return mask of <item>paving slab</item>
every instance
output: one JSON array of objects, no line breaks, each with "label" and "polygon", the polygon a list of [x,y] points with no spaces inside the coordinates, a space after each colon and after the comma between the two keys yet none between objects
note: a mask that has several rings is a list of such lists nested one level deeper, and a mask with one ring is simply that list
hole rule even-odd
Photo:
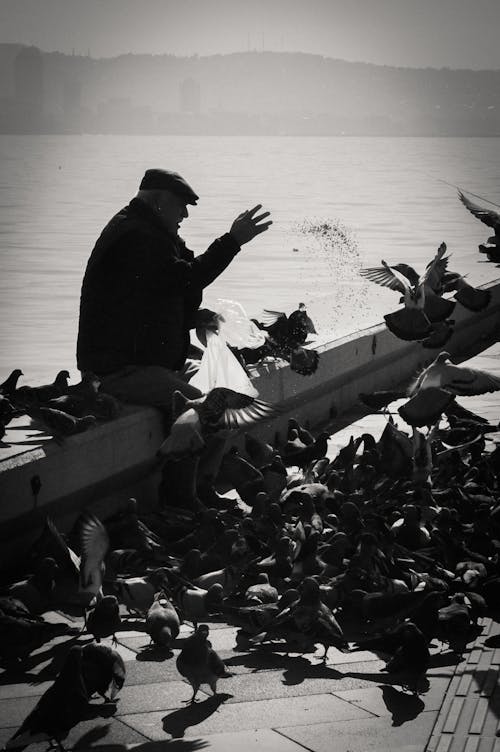
[{"label": "paving slab", "polygon": [[13,684],[7,683],[0,685],[0,701],[5,699],[20,698],[34,696],[41,696],[51,685],[53,681],[42,681],[44,682],[32,683],[26,682]]},{"label": "paving slab", "polygon": [[305,696],[236,703],[226,703],[224,694],[209,698],[192,706],[187,706],[166,714],[159,712],[125,715],[121,719],[137,731],[154,740],[208,735],[225,732],[272,728],[290,724],[291,720],[299,725],[321,723],[331,719],[350,720],[372,717],[370,713],[361,709],[330,694],[325,693]]},{"label": "paving slab", "polygon": [[438,711],[442,704],[444,695],[449,684],[449,678],[441,678],[431,677],[429,681],[429,688],[423,693],[418,695],[402,690],[401,686],[388,684],[376,687],[347,690],[338,689],[334,690],[335,695],[360,707],[378,716],[391,715],[395,726],[413,719],[423,711]]},{"label": "paving slab", "polygon": [[204,752],[304,752],[304,748],[295,742],[285,737],[277,731],[270,729],[257,729],[251,731],[231,732],[204,736],[202,742]]},{"label": "paving slab", "polygon": [[[131,728],[116,718],[105,718],[101,717],[83,721],[74,727],[63,741],[65,749],[79,748],[84,749],[104,745],[118,745],[123,749],[124,744],[139,744],[148,741],[146,737]],[[2,748],[17,730],[17,726],[0,728],[0,747]],[[30,752],[47,752],[48,742],[34,744],[29,746]]]},{"label": "paving slab", "polygon": [[410,723],[398,726],[392,726],[389,717],[362,719],[356,719],[355,723],[343,721],[322,723],[311,725],[278,727],[275,729],[288,738],[297,742],[311,752],[368,752],[372,750],[384,750],[398,752],[423,752],[437,716],[437,712],[423,712]]},{"label": "paving slab", "polygon": [[135,660],[126,662],[126,676],[125,687],[140,685],[146,686],[149,684],[175,680],[179,680],[180,676],[175,666],[175,660],[169,659],[170,660],[156,661],[151,660],[145,661]]},{"label": "paving slab", "polygon": [[192,687],[186,682],[180,680],[144,685],[124,686],[119,694],[116,716],[120,717],[127,714],[179,708],[182,703],[189,701],[192,695]]},{"label": "paving slab", "polygon": [[33,709],[38,702],[39,696],[32,696],[4,699],[0,701],[0,728],[11,727],[17,727],[22,723],[25,718]]},{"label": "paving slab", "polygon": [[322,693],[331,693],[335,691],[372,687],[372,681],[361,678],[362,672],[356,677],[347,676],[329,666],[322,664],[311,665],[308,661],[297,659],[298,663],[294,663],[293,659],[287,659],[287,666],[280,670],[257,671],[253,673],[239,674],[218,683],[218,690],[233,696],[226,701],[230,703],[235,703],[258,700],[289,697]]}]

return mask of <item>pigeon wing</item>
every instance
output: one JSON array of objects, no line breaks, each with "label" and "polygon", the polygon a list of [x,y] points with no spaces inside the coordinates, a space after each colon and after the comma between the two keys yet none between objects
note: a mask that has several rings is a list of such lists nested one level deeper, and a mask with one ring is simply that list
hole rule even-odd
[{"label": "pigeon wing", "polygon": [[66,543],[50,517],[46,517],[46,525],[47,529],[50,534],[53,547],[54,559],[72,573],[77,581],[80,575],[80,559],[77,555]]},{"label": "pigeon wing", "polygon": [[477,395],[500,390],[500,378],[495,375],[479,369],[467,368],[463,368],[449,364],[444,364],[442,372],[442,386],[455,394],[462,395]]},{"label": "pigeon wing", "polygon": [[266,309],[264,309],[261,317],[262,321],[266,327],[271,326],[281,320],[283,321],[287,320],[287,315],[283,312]]},{"label": "pigeon wing", "polygon": [[394,264],[391,268],[399,273],[403,275],[407,278],[411,285],[416,286],[419,281],[419,276],[413,267],[405,263],[400,263]]},{"label": "pigeon wing", "polygon": [[428,285],[432,290],[436,291],[440,290],[443,278],[447,269],[449,257],[445,256],[447,248],[445,243],[443,241],[439,247],[434,257],[427,266],[425,271],[422,276],[421,281],[424,284]]},{"label": "pigeon wing", "polygon": [[110,544],[107,532],[101,521],[91,513],[85,512],[80,519],[80,539],[82,555],[81,570],[81,584],[85,588],[91,585],[97,586],[97,590],[101,587],[102,581],[102,565]]},{"label": "pigeon wing", "polygon": [[254,423],[260,420],[269,419],[279,414],[279,409],[269,403],[224,387],[218,387],[210,391],[199,408],[200,419],[202,423],[210,425],[219,424],[228,429],[236,429],[248,424]]},{"label": "pigeon wing", "polygon": [[459,198],[467,209],[477,218],[486,225],[496,230],[500,228],[500,213],[492,209],[488,209],[472,201],[465,196],[463,192],[459,190]]},{"label": "pigeon wing", "polygon": [[382,260],[382,266],[378,267],[363,268],[359,271],[360,275],[379,285],[401,293],[403,295],[409,291],[409,285],[406,276],[388,265],[385,261]]}]

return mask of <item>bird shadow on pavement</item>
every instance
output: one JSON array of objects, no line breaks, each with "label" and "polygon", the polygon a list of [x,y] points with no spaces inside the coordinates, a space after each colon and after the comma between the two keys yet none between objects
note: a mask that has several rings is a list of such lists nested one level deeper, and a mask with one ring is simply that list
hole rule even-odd
[{"label": "bird shadow on pavement", "polygon": [[[387,686],[396,685],[403,686],[409,682],[404,681],[405,677],[402,673],[376,673],[347,671],[341,675],[347,677],[361,679],[370,682],[374,682],[382,686]],[[430,685],[428,679],[425,677],[419,681],[419,693],[423,694],[428,691]],[[407,674],[405,678],[409,680],[409,676]]]},{"label": "bird shadow on pavement", "polygon": [[[0,677],[0,684],[23,683],[29,683],[35,685],[50,680],[54,680],[62,666],[69,650],[71,646],[77,642],[78,634],[69,639],[52,645],[46,649],[29,655],[19,664],[11,665],[5,665],[5,671]],[[35,673],[36,667],[47,662],[49,663]]]},{"label": "bird shadow on pavement", "polygon": [[163,648],[153,645],[148,644],[140,649],[140,650],[136,655],[136,661],[145,662],[162,662],[166,660],[171,659],[174,655],[173,651],[169,648]]},{"label": "bird shadow on pavement", "polygon": [[447,651],[445,652],[432,654],[429,661],[429,668],[435,668],[457,665],[464,659],[459,654],[452,651]]},{"label": "bird shadow on pavement", "polygon": [[396,727],[415,719],[424,710],[425,705],[418,695],[412,694],[396,689],[390,685],[379,685],[382,690],[384,704],[391,714],[392,720],[392,726]]},{"label": "bird shadow on pavement", "polygon": [[[166,748],[170,752],[197,752],[208,747],[209,742],[202,739],[176,739],[156,741],[150,741],[134,745],[134,752],[165,752]],[[109,744],[100,744],[92,747],[100,752],[127,752],[131,748],[121,744],[111,743]],[[73,749],[83,750],[84,749],[89,750],[94,739],[91,734],[92,732],[88,734],[84,734],[73,747]]]},{"label": "bird shadow on pavement", "polygon": [[306,657],[299,655],[292,655],[276,652],[267,647],[262,646],[258,650],[224,659],[224,663],[228,667],[244,666],[251,669],[251,673],[270,670],[283,670],[283,684],[291,686],[302,683],[305,679],[312,678],[319,679],[323,678],[334,679],[340,679],[345,675],[323,662],[313,663]]},{"label": "bird shadow on pavement", "polygon": [[283,684],[290,686],[301,684],[305,679],[342,679],[345,674],[322,662],[313,664],[308,659],[301,656],[287,657],[287,664],[283,676]]},{"label": "bird shadow on pavement", "polygon": [[109,729],[109,725],[98,725],[100,726],[95,726],[83,734],[73,745],[73,749],[77,750],[80,749],[89,749],[102,739],[104,739],[108,733]]},{"label": "bird shadow on pavement", "polygon": [[197,703],[189,704],[184,708],[179,709],[169,714],[162,719],[163,729],[166,733],[177,739],[183,737],[187,728],[201,723],[213,714],[226,700],[231,698],[233,695],[225,693],[220,693]]},{"label": "bird shadow on pavement", "polygon": [[490,636],[485,639],[484,644],[487,647],[492,648],[496,648],[500,647],[500,634],[496,635],[494,635]]}]

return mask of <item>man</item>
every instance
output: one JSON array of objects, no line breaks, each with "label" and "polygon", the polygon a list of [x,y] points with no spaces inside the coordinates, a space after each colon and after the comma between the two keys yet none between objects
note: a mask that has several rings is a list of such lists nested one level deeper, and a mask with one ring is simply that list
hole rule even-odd
[{"label": "man", "polygon": [[229,232],[213,242],[205,253],[195,257],[178,234],[180,224],[188,215],[187,205],[196,205],[198,197],[186,181],[177,173],[159,169],[148,169],[144,175],[137,196],[108,223],[98,240],[89,260],[82,285],[77,353],[77,366],[82,371],[92,371],[100,377],[102,390],[124,401],[170,409],[172,394],[177,388],[189,398],[200,396],[200,392],[188,383],[190,372],[186,363],[190,342],[189,330],[201,324],[207,328],[217,328],[217,316],[205,309],[199,310],[203,290],[223,272],[244,245],[271,225],[268,211],[258,215],[261,205],[240,214],[233,222]]},{"label": "man", "polygon": [[[196,326],[217,329],[217,315],[205,309],[200,309],[203,290],[223,272],[244,245],[270,227],[269,212],[258,214],[261,204],[244,212],[235,219],[228,233],[214,241],[205,253],[195,257],[178,234],[180,224],[188,215],[188,205],[195,205],[199,198],[188,183],[177,173],[159,169],[147,169],[141,183],[137,196],[109,222],[99,237],[89,260],[82,285],[77,353],[78,369],[95,373],[101,381],[101,390],[125,402],[159,407],[170,417],[173,392],[179,389],[188,399],[200,396],[200,391],[188,383],[193,371],[187,358],[190,342],[190,329]],[[164,469],[159,501],[170,503],[172,497],[184,506],[197,502],[193,475],[197,475],[198,461],[188,461]],[[200,463],[199,481],[210,499],[214,499],[211,486],[217,470],[224,444],[223,439],[208,447]]]}]

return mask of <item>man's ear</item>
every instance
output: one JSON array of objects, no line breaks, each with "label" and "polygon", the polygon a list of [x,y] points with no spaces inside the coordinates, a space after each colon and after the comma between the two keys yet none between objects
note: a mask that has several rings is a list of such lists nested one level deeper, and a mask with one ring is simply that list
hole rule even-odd
[{"label": "man's ear", "polygon": [[186,411],[187,406],[189,399],[179,391],[175,390],[172,399],[172,411],[173,421],[177,420],[177,419],[182,413]]}]

